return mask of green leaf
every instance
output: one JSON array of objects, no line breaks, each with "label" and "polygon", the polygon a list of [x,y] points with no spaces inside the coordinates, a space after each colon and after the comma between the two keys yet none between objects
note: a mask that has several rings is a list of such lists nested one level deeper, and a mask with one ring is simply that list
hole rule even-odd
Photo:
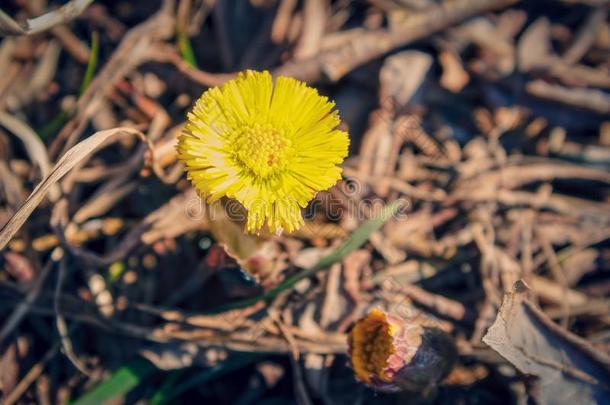
[{"label": "green leaf", "polygon": [[124,365],[115,371],[110,378],[100,383],[91,390],[72,403],[72,405],[96,405],[101,404],[126,394],[154,372],[156,371],[156,367],[151,363],[140,356]]},{"label": "green leaf", "polygon": [[178,30],[177,33],[178,46],[181,56],[191,67],[198,68],[196,59],[191,43],[190,39],[187,34],[184,30]]},{"label": "green leaf", "polygon": [[121,278],[124,273],[126,269],[126,265],[123,261],[118,261],[112,264],[111,264],[108,270],[108,276],[106,281],[111,284],[115,283]]},{"label": "green leaf", "polygon": [[251,306],[262,300],[269,301],[284,291],[291,288],[302,279],[312,276],[319,271],[327,268],[340,261],[350,253],[360,248],[363,244],[367,242],[371,234],[380,229],[387,220],[398,212],[404,204],[404,200],[398,200],[393,203],[385,207],[377,217],[366,222],[356,230],[336,249],[331,253],[323,258],[316,264],[312,267],[301,272],[289,278],[274,288],[259,296],[254,297],[234,302],[228,304],[212,310],[211,312],[216,313],[227,312],[225,311]]},{"label": "green leaf", "polygon": [[[86,69],[81,85],[79,93],[79,97],[83,95],[93,79],[98,62],[99,56],[99,35],[95,30],[92,34],[91,46],[88,63]],[[69,120],[73,115],[75,111],[74,108],[61,111],[47,124],[38,131],[40,135],[41,139],[45,140],[59,131]]]},{"label": "green leaf", "polygon": [[90,84],[92,80],[96,70],[98,62],[99,52],[99,36],[96,30],[92,34],[90,54],[89,53],[89,58],[83,81],[82,81],[79,94],[82,95],[86,90]]}]

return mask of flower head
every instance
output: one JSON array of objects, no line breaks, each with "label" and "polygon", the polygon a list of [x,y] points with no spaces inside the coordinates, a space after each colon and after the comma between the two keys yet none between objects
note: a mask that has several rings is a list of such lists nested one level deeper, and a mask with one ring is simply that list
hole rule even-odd
[{"label": "flower head", "polygon": [[435,385],[449,372],[456,360],[457,353],[451,337],[439,329],[425,327],[418,323],[407,322],[401,318],[374,308],[366,315],[357,321],[348,336],[350,364],[357,379],[374,388],[385,391],[395,391],[404,390],[419,391]]},{"label": "flower head", "polygon": [[203,93],[188,116],[188,124],[179,139],[178,148],[179,157],[185,164],[189,179],[197,190],[211,203],[225,196],[237,200],[248,211],[246,227],[248,232],[257,232],[266,225],[271,232],[294,231],[304,224],[300,209],[305,207],[319,191],[329,189],[341,176],[341,163],[347,155],[349,140],[346,132],[337,129],[340,120],[332,102],[304,83],[288,77],[278,77],[274,83],[269,72],[257,72],[248,70],[220,87],[212,88]]}]

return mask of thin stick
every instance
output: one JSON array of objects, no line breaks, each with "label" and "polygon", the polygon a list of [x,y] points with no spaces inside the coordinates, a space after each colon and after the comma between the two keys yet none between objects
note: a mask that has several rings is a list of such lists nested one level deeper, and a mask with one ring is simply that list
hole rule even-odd
[{"label": "thin stick", "polygon": [[56,315],[56,324],[60,339],[62,348],[65,355],[80,372],[89,377],[91,377],[91,373],[87,369],[80,361],[74,352],[72,344],[67,327],[65,319],[61,312],[61,292],[66,272],[66,258],[64,257],[60,262],[58,275],[54,295],[54,308]]},{"label": "thin stick", "polygon": [[55,262],[51,258],[45,265],[39,275],[35,283],[22,302],[18,305],[10,316],[6,321],[0,332],[0,343],[14,330],[29,311],[41,292],[44,283],[52,267]]}]

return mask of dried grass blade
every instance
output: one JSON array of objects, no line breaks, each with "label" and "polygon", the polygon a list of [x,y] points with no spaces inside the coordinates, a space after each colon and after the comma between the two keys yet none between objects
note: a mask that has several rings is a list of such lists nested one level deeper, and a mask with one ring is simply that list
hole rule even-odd
[{"label": "dried grass blade", "polygon": [[112,129],[98,132],[77,144],[65,153],[52,170],[34,190],[20,208],[5,225],[0,232],[0,249],[3,249],[10,240],[21,227],[34,210],[42,201],[53,186],[65,175],[91,154],[113,140],[114,138],[128,135],[132,135],[144,140],[145,136],[140,132],[131,128],[122,127]]}]

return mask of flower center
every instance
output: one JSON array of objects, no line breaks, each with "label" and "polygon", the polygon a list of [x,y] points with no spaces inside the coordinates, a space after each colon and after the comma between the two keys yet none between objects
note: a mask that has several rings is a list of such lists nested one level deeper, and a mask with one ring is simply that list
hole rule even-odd
[{"label": "flower center", "polygon": [[267,125],[256,124],[245,128],[238,133],[235,141],[236,149],[236,158],[240,162],[255,175],[264,178],[274,174],[286,167],[292,150],[291,141],[279,130]]},{"label": "flower center", "polygon": [[383,381],[387,378],[385,371],[390,356],[395,350],[390,326],[385,319],[385,315],[377,312],[373,312],[356,324],[352,332],[353,338],[351,359],[354,370],[358,377],[366,382],[370,382],[372,374]]}]

